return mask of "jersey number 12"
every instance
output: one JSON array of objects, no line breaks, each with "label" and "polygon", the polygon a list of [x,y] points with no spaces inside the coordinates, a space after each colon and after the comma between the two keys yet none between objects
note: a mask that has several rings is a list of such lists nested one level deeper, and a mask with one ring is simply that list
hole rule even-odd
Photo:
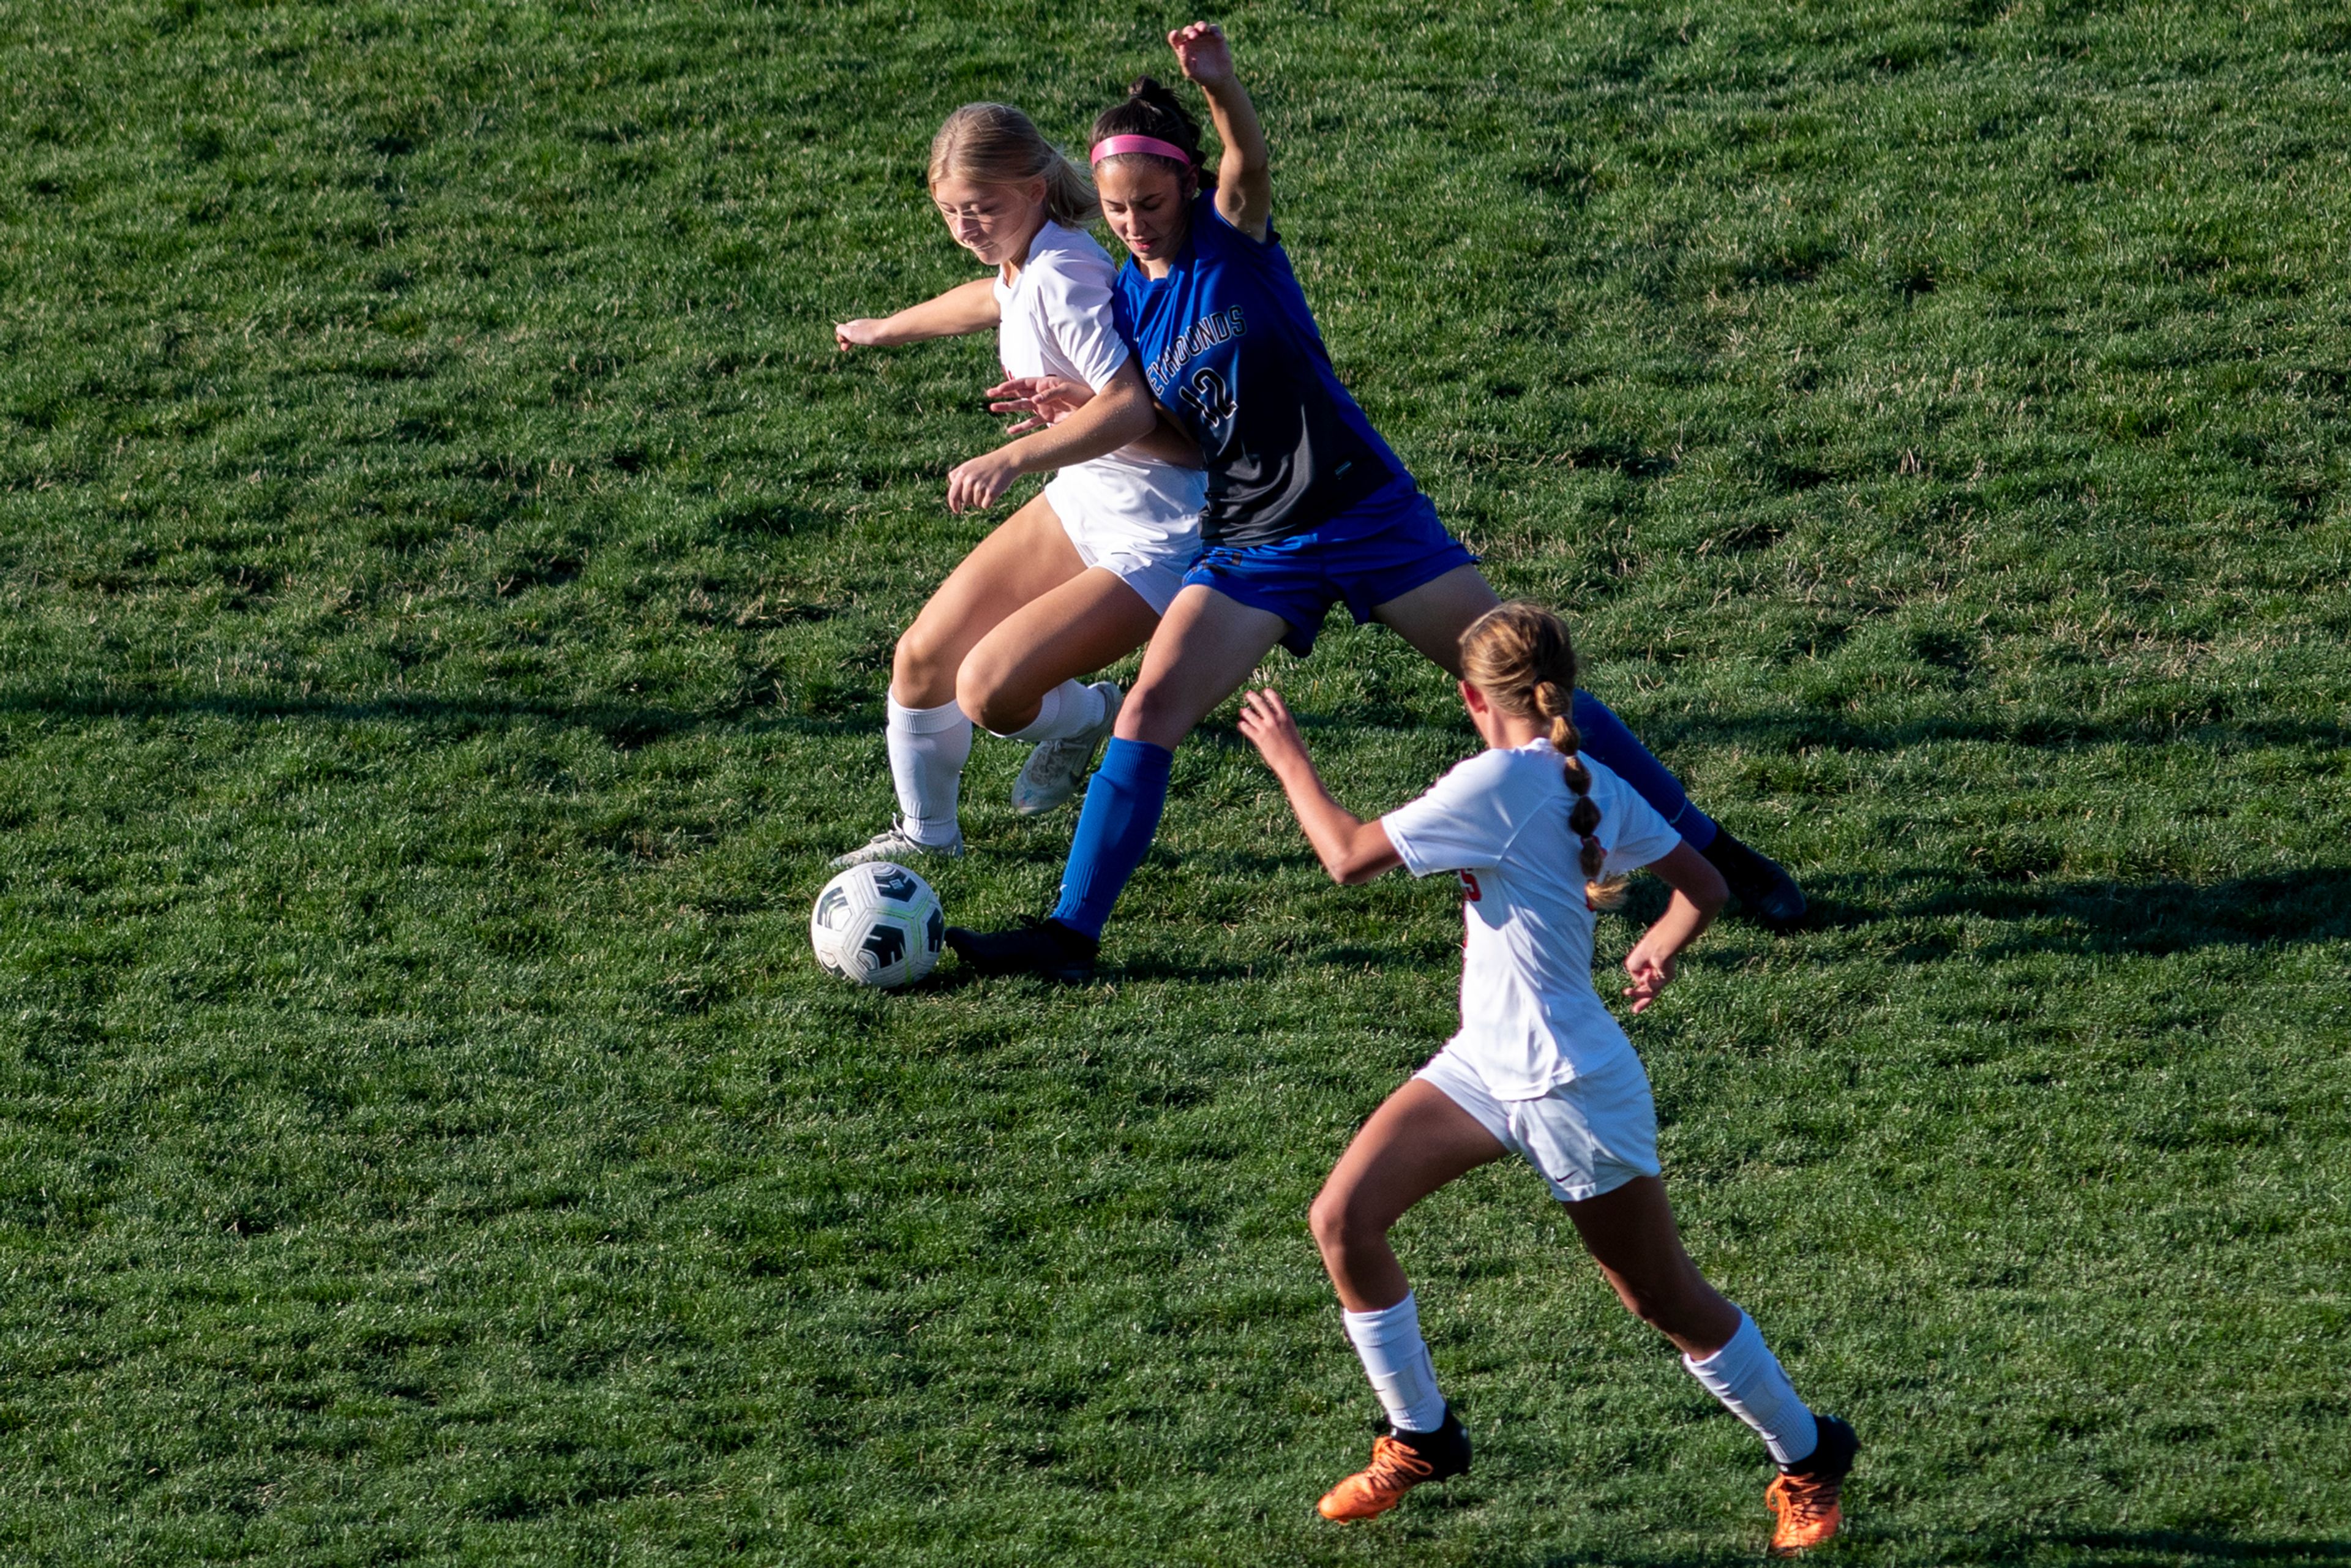
[{"label": "jersey number 12", "polygon": [[1227,382],[1217,371],[1204,367],[1196,371],[1178,390],[1179,395],[1204,426],[1213,427],[1228,420],[1235,413],[1236,403]]}]

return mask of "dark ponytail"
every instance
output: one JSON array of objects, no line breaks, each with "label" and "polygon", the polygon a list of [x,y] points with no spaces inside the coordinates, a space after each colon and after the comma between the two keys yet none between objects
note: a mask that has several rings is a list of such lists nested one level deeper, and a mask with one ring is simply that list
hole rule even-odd
[{"label": "dark ponytail", "polygon": [[[1123,135],[1148,136],[1175,145],[1186,153],[1204,189],[1212,183],[1210,173],[1203,165],[1199,124],[1171,89],[1147,74],[1131,83],[1126,99],[1099,114],[1093,123],[1090,141],[1096,143],[1109,137]],[[1157,158],[1159,164],[1173,169],[1177,167],[1171,159]],[[1147,153],[1127,153],[1122,157],[1154,157]]]}]

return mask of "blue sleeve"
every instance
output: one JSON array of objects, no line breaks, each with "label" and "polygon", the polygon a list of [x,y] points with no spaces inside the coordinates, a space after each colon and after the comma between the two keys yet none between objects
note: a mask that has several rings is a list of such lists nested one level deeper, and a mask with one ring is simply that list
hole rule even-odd
[{"label": "blue sleeve", "polygon": [[1283,259],[1282,242],[1269,215],[1267,238],[1260,242],[1231,224],[1215,204],[1213,191],[1203,191],[1196,202],[1194,223],[1196,230],[1201,231],[1204,248],[1212,248],[1218,256],[1237,257],[1260,267]]}]

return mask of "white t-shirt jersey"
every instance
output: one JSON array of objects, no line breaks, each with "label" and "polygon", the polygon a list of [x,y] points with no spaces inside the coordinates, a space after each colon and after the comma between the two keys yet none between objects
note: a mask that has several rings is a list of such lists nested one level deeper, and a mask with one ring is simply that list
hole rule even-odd
[{"label": "white t-shirt jersey", "polygon": [[[1630,1042],[1595,989],[1592,973],[1595,916],[1587,904],[1579,840],[1567,824],[1576,797],[1565,782],[1561,755],[1543,738],[1516,749],[1491,749],[1454,768],[1424,796],[1381,819],[1405,868],[1417,877],[1449,871],[1461,874],[1466,929],[1460,1028],[1449,1049],[1471,1061],[1499,1100],[1534,1099],[1632,1051]],[[1602,812],[1595,835],[1605,854],[1604,876],[1627,872],[1671,853],[1680,836],[1618,776],[1587,757],[1592,798]]]},{"label": "white t-shirt jersey", "polygon": [[[1048,222],[1038,233],[1015,279],[1008,285],[998,272],[993,290],[1000,311],[999,358],[1008,377],[1055,375],[1081,381],[1100,392],[1132,352],[1113,325],[1111,300],[1114,267],[1103,247],[1087,232]],[[1207,479],[1203,469],[1182,467],[1140,455],[1132,446],[1061,470],[1050,487],[1050,497],[1072,536],[1101,557],[1148,557],[1180,572],[1197,555]]]}]

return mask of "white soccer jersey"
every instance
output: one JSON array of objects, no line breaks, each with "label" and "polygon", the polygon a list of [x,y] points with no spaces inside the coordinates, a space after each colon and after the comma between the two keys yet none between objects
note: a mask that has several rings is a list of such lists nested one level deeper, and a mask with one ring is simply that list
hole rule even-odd
[{"label": "white soccer jersey", "polygon": [[[1087,232],[1050,222],[1039,231],[1015,279],[1008,285],[999,271],[993,288],[1000,311],[999,357],[1008,377],[1052,375],[1079,380],[1099,392],[1131,355],[1113,321],[1111,298],[1114,268],[1105,250]],[[1084,553],[1110,559],[1147,558],[1180,572],[1197,553],[1200,513],[1205,502],[1206,473],[1145,457],[1128,448],[1061,470],[1048,490],[1050,499]]]},{"label": "white soccer jersey", "polygon": [[[1579,840],[1567,824],[1574,802],[1559,754],[1544,738],[1516,749],[1491,749],[1454,768],[1424,796],[1381,819],[1405,868],[1417,877],[1449,871],[1461,874],[1466,929],[1460,1028],[1449,1049],[1469,1060],[1499,1100],[1533,1099],[1631,1052],[1630,1042],[1595,989],[1592,973],[1595,916],[1587,904]],[[1672,852],[1680,836],[1617,775],[1586,757],[1608,876],[1646,865]]]}]

